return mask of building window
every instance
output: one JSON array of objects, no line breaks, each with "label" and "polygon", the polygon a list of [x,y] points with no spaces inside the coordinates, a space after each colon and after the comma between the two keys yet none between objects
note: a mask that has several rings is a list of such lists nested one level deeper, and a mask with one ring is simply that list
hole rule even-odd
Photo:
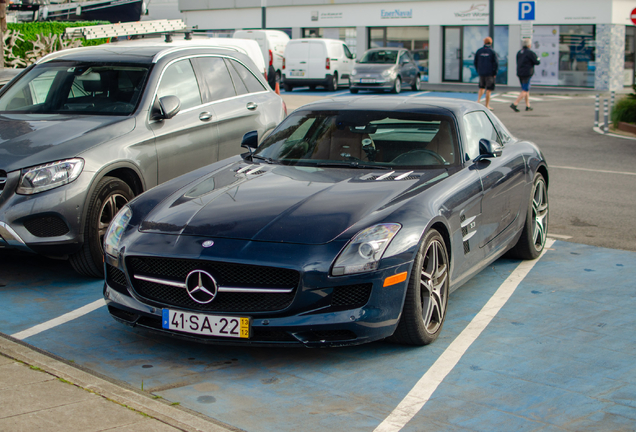
[{"label": "building window", "polygon": [[559,28],[559,67],[558,84],[566,86],[594,87],[595,65],[595,26],[591,25],[561,25]]},{"label": "building window", "polygon": [[[463,41],[462,78],[462,82],[479,83],[479,77],[474,66],[474,60],[476,51],[484,46],[483,40],[488,36],[488,27],[484,26],[466,26],[463,30]],[[495,26],[494,31],[494,35],[493,48],[497,55],[499,64],[496,80],[496,84],[507,84],[508,55],[509,37],[509,30],[507,26]]]},{"label": "building window", "polygon": [[634,84],[634,72],[636,50],[635,49],[636,27],[630,26],[626,26],[625,47],[624,86],[630,86]]}]

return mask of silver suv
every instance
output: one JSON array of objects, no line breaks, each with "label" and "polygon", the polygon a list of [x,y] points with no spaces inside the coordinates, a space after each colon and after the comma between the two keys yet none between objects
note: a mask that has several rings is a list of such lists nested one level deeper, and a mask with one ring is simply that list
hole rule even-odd
[{"label": "silver suv", "polygon": [[167,46],[160,42],[156,45],[130,46],[112,44],[62,51],[45,57],[0,90],[0,248],[12,248],[58,257],[68,257],[74,269],[84,275],[101,276],[103,272],[102,240],[108,225],[119,209],[136,195],[172,178],[239,153],[244,133],[255,130],[263,137],[285,117],[286,109],[283,100],[269,88],[254,64],[247,56],[229,49],[200,46]]}]

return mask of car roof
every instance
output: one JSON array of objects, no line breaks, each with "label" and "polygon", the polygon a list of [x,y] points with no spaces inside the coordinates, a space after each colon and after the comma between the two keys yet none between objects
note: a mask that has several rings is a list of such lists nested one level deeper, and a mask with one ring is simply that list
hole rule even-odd
[{"label": "car roof", "polygon": [[230,47],[206,46],[200,43],[193,45],[167,45],[161,40],[157,40],[157,44],[151,43],[140,45],[130,45],[114,43],[109,43],[97,46],[83,47],[54,52],[40,59],[37,63],[42,63],[54,60],[81,61],[90,61],[101,62],[149,64],[154,63],[161,57],[174,53],[182,53],[188,51],[194,54],[225,54],[232,53],[243,54]]},{"label": "car roof", "polygon": [[406,48],[398,47],[376,47],[378,48],[373,48],[366,50],[369,51],[390,51],[407,50]]},{"label": "car roof", "polygon": [[340,97],[320,100],[302,106],[297,110],[361,110],[384,111],[392,111],[437,114],[438,115],[448,115],[451,113],[458,118],[466,113],[479,110],[484,111],[484,107],[479,103],[463,99],[426,97],[412,98],[384,96],[344,96]]}]

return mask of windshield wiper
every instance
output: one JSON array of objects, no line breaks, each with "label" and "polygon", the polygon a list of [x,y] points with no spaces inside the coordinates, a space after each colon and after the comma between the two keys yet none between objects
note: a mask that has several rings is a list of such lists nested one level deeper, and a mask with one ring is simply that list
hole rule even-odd
[{"label": "windshield wiper", "polygon": [[279,162],[272,159],[273,158],[264,157],[257,155],[252,154],[252,159],[257,158],[255,159],[263,160],[269,164],[278,164]]},{"label": "windshield wiper", "polygon": [[320,162],[315,164],[315,166],[326,167],[342,167],[346,168],[367,169],[391,170],[391,168],[383,166],[375,165],[361,164],[355,161],[349,162]]}]

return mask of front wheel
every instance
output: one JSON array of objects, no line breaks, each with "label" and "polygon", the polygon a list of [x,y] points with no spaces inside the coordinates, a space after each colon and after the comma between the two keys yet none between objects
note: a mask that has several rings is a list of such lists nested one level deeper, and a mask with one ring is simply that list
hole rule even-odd
[{"label": "front wheel", "polygon": [[98,277],[103,277],[103,241],[108,226],[119,210],[133,198],[134,194],[130,187],[123,181],[114,177],[104,177],[97,185],[88,203],[88,211],[84,231],[82,248],[76,253],[70,256],[69,260],[75,271],[85,276]]},{"label": "front wheel", "polygon": [[420,91],[421,89],[421,78],[419,74],[417,74],[415,79],[412,85],[412,90],[415,91]]},{"label": "front wheel", "polygon": [[396,77],[392,90],[391,89],[392,93],[399,94],[401,91],[401,81],[400,77]]},{"label": "front wheel", "polygon": [[283,83],[283,87],[285,91],[285,92],[289,92],[293,91],[293,86],[284,81]]},{"label": "front wheel", "polygon": [[404,344],[421,346],[429,344],[436,340],[441,331],[446,314],[449,290],[449,263],[448,254],[444,240],[438,231],[432,229],[424,236],[415,259],[408,284],[405,301],[399,323],[390,340]]},{"label": "front wheel", "polygon": [[515,257],[527,260],[536,259],[540,255],[544,248],[547,237],[549,209],[547,185],[544,178],[541,173],[536,173],[534,178],[532,190],[529,199],[528,209],[526,215],[526,219],[521,236],[516,244],[509,254]]}]

